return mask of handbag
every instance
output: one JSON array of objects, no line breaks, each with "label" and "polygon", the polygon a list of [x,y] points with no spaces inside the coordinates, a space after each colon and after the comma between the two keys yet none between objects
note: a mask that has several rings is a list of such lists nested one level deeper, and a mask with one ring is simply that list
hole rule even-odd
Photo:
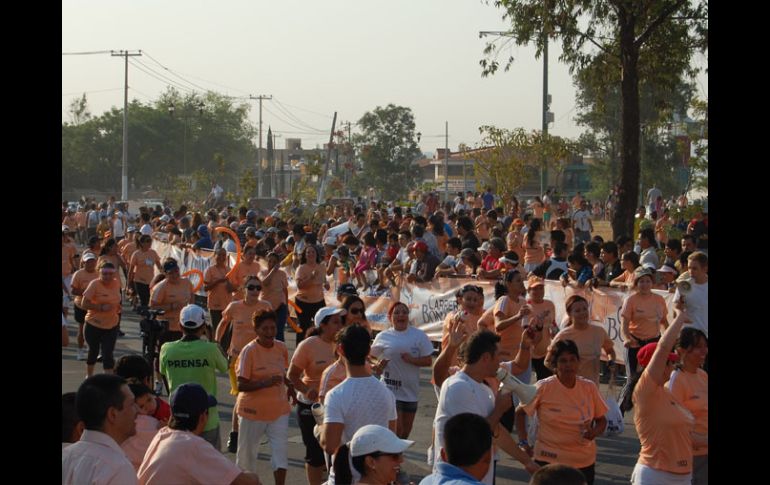
[{"label": "handbag", "polygon": [[604,399],[605,403],[608,408],[608,410],[605,416],[607,424],[603,434],[604,437],[609,437],[622,434],[624,430],[624,425],[623,416],[618,401],[615,396],[614,386],[615,378],[615,366],[613,365],[610,372],[610,380],[608,389]]},{"label": "handbag", "polygon": [[228,325],[222,337],[218,343],[226,356],[231,343],[233,328],[232,322],[228,322]]}]

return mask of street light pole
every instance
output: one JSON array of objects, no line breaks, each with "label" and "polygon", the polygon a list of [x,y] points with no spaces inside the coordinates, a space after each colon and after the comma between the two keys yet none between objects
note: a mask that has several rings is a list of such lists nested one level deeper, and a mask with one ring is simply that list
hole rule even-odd
[{"label": "street light pole", "polygon": [[123,124],[122,168],[121,187],[121,200],[125,201],[128,200],[128,171],[127,167],[128,161],[128,106],[127,102],[128,78],[128,57],[141,56],[141,51],[132,54],[127,51],[111,52],[111,56],[120,56],[124,57],[124,101]]}]

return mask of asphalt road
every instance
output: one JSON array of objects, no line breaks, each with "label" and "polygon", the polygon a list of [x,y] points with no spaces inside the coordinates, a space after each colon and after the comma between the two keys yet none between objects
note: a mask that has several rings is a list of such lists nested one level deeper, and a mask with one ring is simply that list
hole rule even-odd
[{"label": "asphalt road", "polygon": [[[597,438],[598,455],[595,484],[611,484],[628,483],[639,452],[639,444],[633,424],[633,414],[625,416],[625,429],[622,435],[610,438]],[[423,368],[421,372],[420,402],[410,439],[415,440],[415,444],[405,453],[405,461],[402,468],[408,472],[415,483],[431,472],[426,463],[426,452],[432,436],[432,425],[437,402],[430,380],[430,368]],[[76,360],[76,326],[70,309],[69,320],[70,345],[62,350],[62,392],[76,391],[85,376],[85,362]],[[289,424],[289,444],[288,448],[289,464],[286,484],[306,484],[304,469],[304,449],[295,413],[291,412]],[[141,340],[139,336],[139,318],[129,308],[125,308],[121,327],[127,336],[118,338],[115,354],[118,359],[122,354],[141,353]],[[496,481],[497,485],[527,484],[530,476],[516,460],[503,454],[497,466]],[[218,394],[221,429],[223,448],[228,436],[235,398],[229,394],[229,382],[226,375],[218,376]],[[258,474],[264,483],[273,483],[269,459],[270,453],[269,444],[264,444],[260,450]],[[287,333],[287,345],[291,353],[295,349],[294,333]],[[228,458],[235,460],[235,454],[225,453]],[[606,391],[606,385],[602,384],[601,389],[603,396]],[[97,362],[96,371],[101,372],[101,364]]]}]

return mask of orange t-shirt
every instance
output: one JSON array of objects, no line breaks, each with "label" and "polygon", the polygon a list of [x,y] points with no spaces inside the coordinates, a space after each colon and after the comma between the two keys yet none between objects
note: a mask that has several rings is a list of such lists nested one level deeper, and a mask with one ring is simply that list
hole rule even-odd
[{"label": "orange t-shirt", "polygon": [[542,324],[543,328],[542,338],[540,342],[531,349],[531,357],[534,359],[544,358],[551,343],[551,328],[558,328],[555,319],[555,306],[552,301],[544,299],[542,303],[530,303],[533,312],[529,315],[530,325],[538,325]]},{"label": "orange t-shirt", "polygon": [[685,474],[692,472],[692,459],[693,453],[690,433],[696,420],[691,413],[677,402],[674,396],[663,386],[658,386],[645,370],[640,378],[633,392],[634,412],[634,423],[641,445],[638,462],[655,469],[672,473]]},{"label": "orange t-shirt", "polygon": [[166,310],[162,318],[169,321],[169,331],[181,331],[181,326],[179,318],[182,308],[188,304],[193,294],[193,284],[186,278],[180,278],[176,284],[170,284],[169,280],[165,279],[152,288],[151,297],[151,305],[174,303],[176,308],[173,310]]},{"label": "orange t-shirt", "polygon": [[544,248],[540,244],[536,234],[536,236],[531,246],[525,234],[522,244],[524,249],[524,264],[537,263],[541,263],[545,261],[545,257]]},{"label": "orange t-shirt", "polygon": [[268,281],[263,278],[267,275],[267,270],[263,271],[264,274],[260,275],[262,282],[262,290],[260,294],[261,298],[271,303],[274,309],[279,308],[282,304],[286,304],[287,298],[288,278],[286,273],[279,268],[276,268]]},{"label": "orange t-shirt", "polygon": [[65,277],[73,273],[72,259],[77,252],[77,251],[74,245],[70,243],[65,243],[67,244],[62,244],[62,277]]},{"label": "orange t-shirt", "polygon": [[642,295],[638,293],[634,293],[627,298],[621,309],[621,316],[629,321],[629,332],[635,337],[643,340],[647,340],[656,337],[660,335],[660,325],[662,321],[666,319],[668,311],[666,305],[665,299],[661,296],[653,293],[649,295]]},{"label": "orange t-shirt", "polygon": [[589,324],[586,329],[580,330],[572,325],[560,331],[552,340],[551,347],[557,342],[563,340],[570,340],[574,341],[578,348],[580,359],[580,367],[577,374],[588,379],[599,385],[600,360],[602,349],[612,348],[613,344],[604,328],[597,325]]},{"label": "orange t-shirt", "polygon": [[[309,303],[316,303],[324,300],[323,284],[326,280],[326,276],[324,268],[320,265],[315,266],[316,276],[309,282],[309,286],[298,290],[294,299]],[[308,264],[302,264],[297,269],[295,276],[295,280],[310,278],[313,270]]]},{"label": "orange t-shirt", "polygon": [[113,307],[107,311],[88,310],[85,319],[87,323],[95,327],[108,330],[118,325],[121,303],[120,285],[117,279],[112,280],[109,285],[105,285],[100,279],[95,279],[88,284],[83,295],[84,299],[95,305],[109,304]]},{"label": "orange t-shirt", "polygon": [[559,463],[578,468],[588,467],[596,462],[597,449],[596,441],[583,438],[582,434],[585,429],[584,422],[604,416],[608,410],[596,384],[587,379],[577,377],[575,387],[567,388],[555,375],[536,382],[537,391],[534,400],[522,408],[531,416],[537,411],[538,417],[538,429],[534,452],[534,459],[554,463]]},{"label": "orange t-shirt", "polygon": [[251,275],[258,276],[262,267],[260,265],[256,260],[249,264],[242,260],[228,278],[236,289],[232,294],[233,300],[241,300],[245,298],[243,287],[245,277]]},{"label": "orange t-shirt", "polygon": [[[99,272],[95,270],[89,273],[85,269],[81,269],[76,271],[72,279],[71,286],[73,290],[77,289],[85,291],[91,281],[96,280],[99,276]],[[82,295],[77,295],[74,299],[74,304],[82,309]]]},{"label": "orange t-shirt", "polygon": [[77,212],[75,218],[77,225],[77,227],[81,228],[85,228],[86,226],[86,212]]},{"label": "orange t-shirt", "polygon": [[485,311],[478,320],[477,325],[477,330],[482,329],[489,330],[487,331],[495,332],[494,311],[494,305]]},{"label": "orange t-shirt", "polygon": [[[288,350],[283,342],[274,339],[274,347],[267,348],[260,345],[255,338],[244,347],[236,362],[236,376],[252,380],[259,380],[268,379],[274,376],[285,376],[288,366]],[[239,392],[236,402],[236,411],[239,416],[248,420],[271,422],[290,412],[290,407],[287,397],[287,390],[283,381],[278,385],[273,385],[269,387],[247,392]]]},{"label": "orange t-shirt", "polygon": [[[465,311],[460,307],[456,310],[448,313],[444,321],[442,328],[442,336],[441,343],[442,349],[448,347],[449,337],[449,330],[451,329],[452,321],[458,313],[462,313]],[[481,314],[468,313],[464,317],[464,327],[467,335],[470,335],[478,330]],[[460,365],[456,355],[455,357],[450,365]]]},{"label": "orange t-shirt", "polygon": [[267,302],[263,300],[257,300],[255,304],[247,306],[244,300],[237,300],[230,303],[223,312],[223,317],[222,321],[218,327],[218,333],[221,328],[223,333],[227,326],[221,324],[229,321],[233,327],[230,347],[227,353],[232,356],[237,356],[244,347],[251,341],[256,338],[256,333],[253,326],[252,318],[254,313],[258,310],[268,309],[272,311],[272,306]]},{"label": "orange t-shirt", "polygon": [[[222,311],[232,300],[231,294],[227,290],[227,284],[223,281],[207,292],[207,305],[209,310]],[[226,266],[223,269],[216,265],[213,265],[208,267],[204,273],[204,284],[208,285],[214,281],[225,278],[229,270]]]},{"label": "orange t-shirt", "polygon": [[136,250],[136,243],[127,239],[122,239],[121,243],[126,242],[121,246],[119,242],[119,254],[122,260],[123,260],[127,267],[129,267],[131,257]]},{"label": "orange t-shirt", "polygon": [[[665,386],[671,393],[677,401],[681,405],[693,414],[695,421],[694,431],[699,434],[708,436],[708,374],[702,369],[697,369],[697,373],[692,373],[681,370],[674,371]],[[696,445],[693,441],[693,456],[699,456],[708,455],[708,445]]]},{"label": "orange t-shirt", "polygon": [[[322,373],[319,385],[319,400],[323,401],[323,399],[328,392],[342,382],[346,377],[346,369],[344,364],[341,359],[338,359],[325,368]],[[366,362],[368,368],[370,366],[368,360]]]},{"label": "orange t-shirt", "polygon": [[[519,346],[522,340],[522,330],[521,321],[512,324],[505,329],[497,333],[502,337],[498,346],[503,360],[511,360],[517,355]],[[524,305],[525,301],[520,297],[515,301],[509,298],[506,294],[497,300],[494,306],[495,324],[497,324],[497,320],[507,319],[513,316],[519,312],[520,308]]]},{"label": "orange t-shirt", "polygon": [[507,248],[509,251],[513,251],[519,256],[519,260],[522,261],[524,260],[525,252],[523,246],[523,239],[519,231],[515,230],[511,230],[506,237],[507,244]]},{"label": "orange t-shirt", "polygon": [[[320,336],[314,336],[302,341],[297,347],[291,359],[291,364],[302,370],[302,374],[301,381],[312,389],[319,389],[322,374],[325,369],[336,360],[335,345],[333,342],[326,343]],[[298,393],[298,398],[307,404],[311,402],[302,393]]]},{"label": "orange t-shirt", "polygon": [[160,264],[160,259],[157,253],[152,249],[145,251],[137,250],[130,256],[130,265],[134,267],[134,272],[133,281],[148,285],[151,283],[154,276],[154,268],[156,264]]}]

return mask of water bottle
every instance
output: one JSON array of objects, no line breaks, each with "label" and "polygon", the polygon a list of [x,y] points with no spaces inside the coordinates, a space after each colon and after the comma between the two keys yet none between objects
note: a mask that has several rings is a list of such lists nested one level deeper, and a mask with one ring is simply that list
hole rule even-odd
[{"label": "water bottle", "polygon": [[314,403],[311,407],[311,412],[315,420],[318,425],[322,425],[324,421],[324,405],[321,403]]}]

